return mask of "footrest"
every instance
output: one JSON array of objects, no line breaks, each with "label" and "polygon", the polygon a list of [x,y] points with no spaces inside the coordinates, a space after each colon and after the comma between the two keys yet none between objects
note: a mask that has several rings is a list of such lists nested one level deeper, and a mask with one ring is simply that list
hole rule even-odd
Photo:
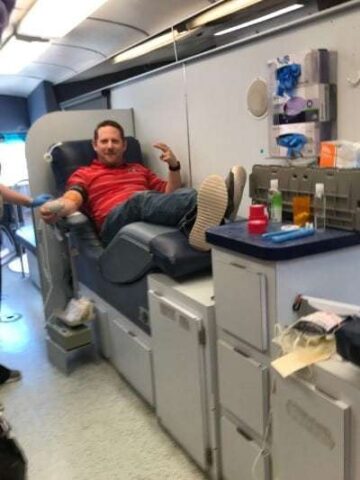
[{"label": "footrest", "polygon": [[76,366],[81,364],[89,360],[96,360],[97,358],[96,348],[92,343],[88,344],[82,346],[69,351],[63,348],[52,340],[51,338],[47,337],[46,342],[48,358],[51,363],[65,374],[69,374]]},{"label": "footrest", "polygon": [[83,324],[75,327],[70,327],[64,324],[61,320],[56,318],[53,318],[48,321],[46,328],[49,336],[51,340],[64,349],[68,351],[81,347],[88,344],[91,344],[92,340],[92,335],[91,328],[88,326]]}]

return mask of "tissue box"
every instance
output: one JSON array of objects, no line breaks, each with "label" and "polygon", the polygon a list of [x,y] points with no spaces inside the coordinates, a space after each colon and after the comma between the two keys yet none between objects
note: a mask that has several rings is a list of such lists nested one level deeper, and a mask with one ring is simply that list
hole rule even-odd
[{"label": "tissue box", "polygon": [[326,122],[335,120],[336,116],[336,86],[327,84],[302,85],[295,89],[291,98],[287,95],[283,96],[274,95],[272,103],[272,121],[273,125],[291,124],[295,123],[312,122]]},{"label": "tissue box", "polygon": [[319,155],[321,140],[327,140],[331,138],[331,122],[309,122],[307,123],[289,124],[279,125],[275,125],[270,128],[270,156],[284,158],[288,158],[288,152],[287,148],[277,145],[277,138],[281,135],[290,134],[294,133],[303,135],[307,138],[307,142],[304,146],[301,152],[301,157],[306,158],[313,158]]}]

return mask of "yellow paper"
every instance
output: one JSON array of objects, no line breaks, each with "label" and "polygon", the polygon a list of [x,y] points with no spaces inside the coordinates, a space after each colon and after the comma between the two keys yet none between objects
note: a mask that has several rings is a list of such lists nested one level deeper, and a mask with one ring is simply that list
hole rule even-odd
[{"label": "yellow paper", "polygon": [[272,367],[284,378],[300,370],[317,362],[322,361],[327,359],[331,357],[331,352],[320,349],[314,349],[310,348],[302,349],[302,348],[294,351],[279,358],[275,360],[271,363]]}]

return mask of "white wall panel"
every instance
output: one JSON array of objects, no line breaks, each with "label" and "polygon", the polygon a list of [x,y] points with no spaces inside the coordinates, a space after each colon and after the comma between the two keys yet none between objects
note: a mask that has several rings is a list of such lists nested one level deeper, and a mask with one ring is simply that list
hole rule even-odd
[{"label": "white wall panel", "polygon": [[[238,163],[242,163],[250,174],[252,164],[267,162],[268,142],[268,119],[256,120],[246,110],[246,93],[251,81],[257,77],[267,78],[267,61],[279,55],[315,48],[325,48],[338,51],[338,138],[360,141],[360,118],[357,113],[360,109],[360,87],[352,88],[347,81],[347,77],[356,78],[360,69],[360,6],[346,11],[326,16],[310,22],[213,55],[188,62],[184,77],[181,67],[170,69],[115,88],[112,93],[112,104],[114,108],[134,108],[136,134],[143,144],[151,165],[159,168],[150,144],[157,139],[170,143],[184,164],[188,158],[187,146],[186,97],[188,113],[191,167],[194,186],[198,185],[207,174],[214,173],[225,175],[231,166]],[[246,215],[249,202],[247,190],[240,212]]]},{"label": "white wall panel", "polygon": [[[190,140],[193,179],[195,186],[207,173],[216,172],[225,175],[229,168],[236,163],[243,164],[250,174],[253,163],[265,163],[268,150],[268,119],[256,120],[246,110],[246,93],[251,81],[258,76],[267,78],[267,61],[279,55],[314,48],[325,48],[338,51],[338,138],[360,141],[360,117],[356,114],[360,107],[360,88],[349,87],[347,76],[355,77],[360,68],[360,8],[273,35],[214,56],[205,58],[187,66],[186,73],[189,116]],[[246,188],[246,194],[240,212],[246,215],[249,202]]]},{"label": "white wall panel", "polygon": [[188,175],[188,145],[185,96],[185,86],[183,78],[183,68],[179,67],[171,70],[144,78],[115,88],[111,93],[111,103],[113,108],[134,108],[134,120],[136,136],[139,140],[146,158],[146,164],[159,174],[166,177],[168,168],[159,161],[159,151],[153,148],[152,144],[159,141],[166,143],[172,148],[182,164],[182,173],[186,182]]}]

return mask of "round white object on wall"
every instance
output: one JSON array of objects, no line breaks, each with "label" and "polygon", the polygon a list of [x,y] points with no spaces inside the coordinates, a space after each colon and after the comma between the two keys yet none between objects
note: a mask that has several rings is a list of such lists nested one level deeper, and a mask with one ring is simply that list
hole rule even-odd
[{"label": "round white object on wall", "polygon": [[253,81],[248,89],[247,96],[247,109],[254,117],[259,119],[263,118],[267,115],[269,103],[268,90],[267,82],[260,78],[258,78]]}]

